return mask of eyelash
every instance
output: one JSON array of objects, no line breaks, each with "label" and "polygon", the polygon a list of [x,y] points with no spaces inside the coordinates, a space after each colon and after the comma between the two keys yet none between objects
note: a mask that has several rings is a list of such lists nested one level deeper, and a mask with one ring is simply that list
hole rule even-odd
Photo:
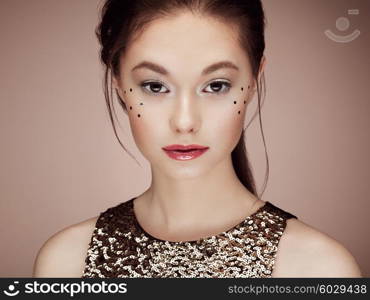
[{"label": "eyelash", "polygon": [[[164,85],[164,84],[158,81],[145,81],[147,82],[142,82],[140,85],[144,92],[157,96],[158,94],[167,93],[169,92],[154,92],[150,91],[144,87],[154,84],[160,85],[161,86],[161,90]],[[226,86],[226,88],[223,92],[222,89],[221,87],[221,91],[214,92],[210,92],[210,93],[219,94],[225,93],[229,91],[232,86],[228,81],[220,80],[216,80],[211,82],[207,85],[207,87],[211,85],[211,84],[218,83],[223,84],[221,85]]]}]

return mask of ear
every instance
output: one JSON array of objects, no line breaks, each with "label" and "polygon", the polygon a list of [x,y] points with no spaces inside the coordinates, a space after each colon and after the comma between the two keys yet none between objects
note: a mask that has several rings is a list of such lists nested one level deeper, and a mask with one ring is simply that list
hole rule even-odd
[{"label": "ear", "polygon": [[116,91],[122,100],[124,102],[125,102],[125,98],[124,98],[122,89],[117,78],[113,76],[112,79],[112,83],[113,87]]},{"label": "ear", "polygon": [[261,76],[264,73],[266,61],[266,57],[263,55],[261,59],[261,62],[259,70],[258,79],[259,81]]},{"label": "ear", "polygon": [[[266,63],[266,57],[263,55],[261,59],[261,61],[258,74],[258,82],[260,81],[261,77],[264,72]],[[248,104],[253,97],[256,91],[257,86],[256,81],[257,80],[253,80],[253,82],[251,88]]]},{"label": "ear", "polygon": [[[258,82],[259,82],[264,71],[266,62],[266,57],[263,55],[261,59],[261,60],[260,64],[257,79],[258,77]],[[256,84],[255,79],[252,86],[253,88],[253,95],[256,90]]]}]

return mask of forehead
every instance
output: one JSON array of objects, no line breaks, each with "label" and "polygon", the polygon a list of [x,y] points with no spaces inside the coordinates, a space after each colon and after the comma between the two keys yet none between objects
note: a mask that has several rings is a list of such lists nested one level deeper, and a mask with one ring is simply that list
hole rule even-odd
[{"label": "forehead", "polygon": [[151,22],[135,39],[126,50],[124,61],[134,64],[142,60],[154,61],[154,62],[178,69],[189,69],[190,65],[192,70],[201,70],[204,66],[216,61],[231,60],[236,64],[245,63],[247,59],[245,51],[241,47],[238,41],[238,33],[236,25],[227,24],[215,18],[205,16],[195,15],[190,12],[186,12],[169,17],[162,17]]}]

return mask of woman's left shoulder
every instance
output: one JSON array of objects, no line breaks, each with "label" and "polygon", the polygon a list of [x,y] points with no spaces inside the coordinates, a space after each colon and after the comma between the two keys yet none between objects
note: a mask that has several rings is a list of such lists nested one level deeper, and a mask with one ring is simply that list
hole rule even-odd
[{"label": "woman's left shoulder", "polygon": [[313,227],[295,218],[287,219],[287,224],[279,243],[273,270],[272,277],[362,277],[360,269],[355,259],[348,249],[335,239]]}]

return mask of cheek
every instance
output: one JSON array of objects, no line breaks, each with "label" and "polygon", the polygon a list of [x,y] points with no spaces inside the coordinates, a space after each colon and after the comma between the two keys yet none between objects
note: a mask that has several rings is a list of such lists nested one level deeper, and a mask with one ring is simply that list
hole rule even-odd
[{"label": "cheek", "polygon": [[165,129],[161,127],[162,125],[159,115],[152,111],[149,112],[143,108],[137,107],[136,110],[132,109],[129,113],[129,117],[132,134],[135,142],[137,146],[141,152],[149,161],[152,154],[158,152],[152,150],[156,149],[160,149],[163,145],[161,145],[161,133],[165,132]]},{"label": "cheek", "polygon": [[153,134],[151,131],[154,127],[149,125],[156,121],[152,119],[155,115],[152,114],[148,115],[145,111],[145,101],[139,99],[137,95],[137,91],[133,88],[128,86],[124,90],[124,96],[126,100],[126,105],[132,134],[135,142],[138,147],[141,151],[145,150],[145,144],[148,143],[150,144],[153,139]]},{"label": "cheek", "polygon": [[[212,135],[211,139],[215,144],[220,151],[224,152],[226,151],[231,152],[234,148],[238,142],[243,128],[243,123],[244,109],[240,108],[241,109],[232,108],[225,110],[220,114],[219,113],[218,118],[213,120],[211,127],[209,131]],[[238,114],[239,109],[242,112]]]},{"label": "cheek", "polygon": [[[153,124],[156,124],[156,121],[152,115],[145,114],[145,118],[142,113],[131,113],[130,118],[130,124],[132,132],[133,137],[135,141],[139,148],[145,147],[146,144],[150,144],[153,141],[155,141],[155,133]],[[140,114],[140,117],[138,117],[138,114]]]}]

